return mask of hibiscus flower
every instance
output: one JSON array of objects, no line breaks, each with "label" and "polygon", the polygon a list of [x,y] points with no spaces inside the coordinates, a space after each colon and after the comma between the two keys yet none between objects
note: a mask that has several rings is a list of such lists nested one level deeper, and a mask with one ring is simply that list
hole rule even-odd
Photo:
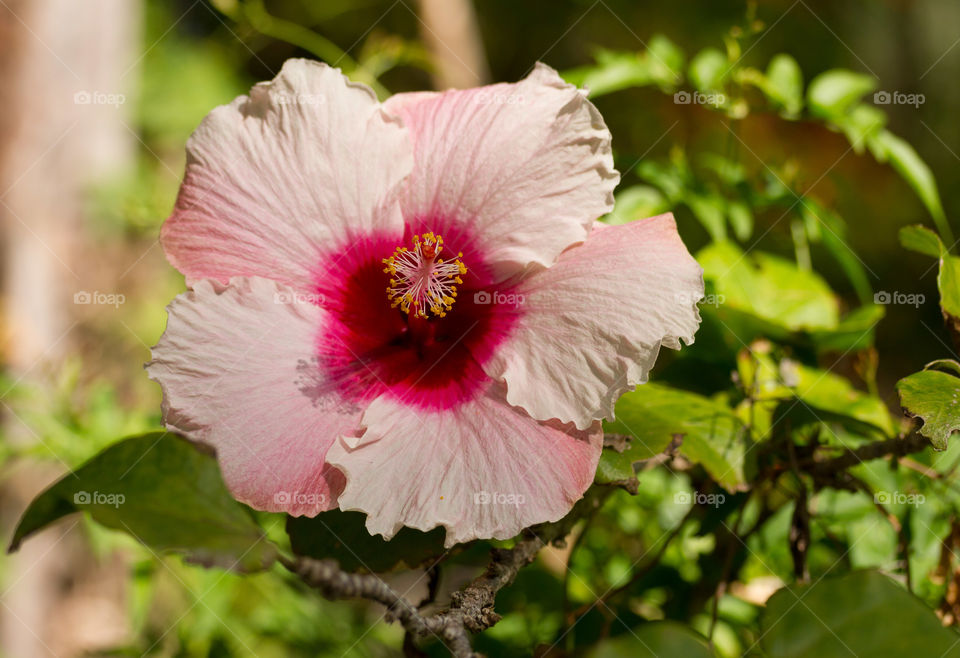
[{"label": "hibiscus flower", "polygon": [[164,420],[168,428],[215,449],[226,483],[237,498],[257,509],[309,516],[335,507],[366,512],[368,531],[390,537],[404,525],[424,530],[443,525],[448,545],[477,538],[509,538],[528,525],[560,519],[591,484],[602,447],[601,419],[610,418],[619,395],[646,380],[660,349],[692,342],[698,324],[703,272],[685,249],[670,214],[609,228],[595,221],[610,210],[619,176],[613,167],[610,132],[585,94],[542,64],[519,83],[433,93],[397,94],[381,105],[370,89],[317,62],[291,59],[277,77],[208,115],[188,141],[186,173],[174,211],[160,234],[169,261],[185,276],[190,290],[172,302],[166,332],[154,349],[148,374],[162,385]]}]

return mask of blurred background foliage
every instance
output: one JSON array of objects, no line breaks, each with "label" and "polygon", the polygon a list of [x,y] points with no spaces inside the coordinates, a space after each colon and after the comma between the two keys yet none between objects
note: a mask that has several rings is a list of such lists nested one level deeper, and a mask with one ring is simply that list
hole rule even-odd
[{"label": "blurred background foliage", "polygon": [[[788,473],[756,479],[765,469],[763,444],[852,446],[904,432],[895,383],[934,359],[955,356],[938,304],[937,275],[929,257],[901,249],[897,229],[918,222],[935,228],[949,249],[960,203],[960,92],[954,82],[960,69],[960,6],[950,0],[894,0],[655,3],[630,0],[478,0],[473,4],[491,81],[517,81],[540,59],[588,89],[612,131],[616,161],[623,178],[611,224],[673,211],[686,244],[704,266],[708,292],[696,345],[659,363],[654,384],[623,398],[610,431],[634,436],[628,458],[604,455],[610,478],[664,450],[680,416],[686,436],[679,457],[690,469],[644,465],[637,495],[616,491],[564,549],[551,549],[497,600],[505,619],[479,637],[477,648],[495,656],[530,655],[539,645],[601,656],[640,655],[639,644],[695,655],[702,645],[673,626],[642,627],[644,621],[672,619],[709,637],[717,656],[788,654],[790,643],[762,619],[769,596],[785,584],[860,568],[878,568],[895,575],[949,622],[958,497],[954,474],[960,448],[917,456],[907,468],[874,461],[851,471],[868,489],[818,488]],[[124,110],[138,141],[132,166],[89,187],[84,209],[97,259],[123,264],[105,280],[121,280],[126,304],[81,315],[68,360],[28,377],[11,370],[0,375],[1,400],[12,415],[0,453],[8,479],[34,462],[49,462],[52,475],[77,465],[119,437],[159,426],[159,391],[139,369],[164,328],[164,306],[184,285],[163,259],[155,237],[174,200],[184,162],[184,141],[206,113],[275,74],[287,57],[323,58],[381,95],[432,87],[438,68],[415,3],[402,0],[145,0],[135,96]],[[83,544],[94,562],[123,564],[124,640],[87,649],[98,655],[400,656],[403,631],[382,622],[382,611],[361,604],[324,602],[276,571],[245,578],[155,555],[132,540],[84,520]],[[800,521],[808,524],[807,574],[797,574],[789,536]],[[482,546],[460,555],[450,564],[450,583],[469,577],[484,558]],[[923,495],[924,505],[875,503],[877,490]],[[923,94],[923,104],[884,104],[876,93]],[[263,516],[271,536],[283,537],[282,519]],[[693,504],[697,496],[723,494],[721,505]],[[0,557],[7,584],[17,577]],[[798,522],[798,501],[812,513]],[[21,507],[3,514],[8,528]],[[893,304],[899,294],[920,302]]]}]

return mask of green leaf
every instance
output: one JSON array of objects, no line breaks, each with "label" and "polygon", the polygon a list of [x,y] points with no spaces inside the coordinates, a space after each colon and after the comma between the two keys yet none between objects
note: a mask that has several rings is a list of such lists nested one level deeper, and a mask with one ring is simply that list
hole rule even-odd
[{"label": "green leaf", "polygon": [[734,234],[739,240],[744,241],[750,238],[753,230],[754,220],[752,212],[747,204],[739,201],[735,201],[727,204],[727,213],[731,227],[733,228]]},{"label": "green leaf", "polygon": [[275,548],[269,543],[248,509],[233,498],[224,485],[216,460],[185,440],[167,433],[152,433],[124,440],[109,447],[76,470],[62,478],[32,501],[17,526],[10,548],[15,551],[26,537],[68,514],[84,509],[102,525],[127,532],[155,551],[177,551],[200,563],[247,571],[266,568],[275,558]]},{"label": "green leaf", "polygon": [[672,89],[682,81],[685,58],[684,52],[668,38],[661,34],[654,34],[648,42],[648,50],[646,55],[653,79],[664,89]]},{"label": "green leaf", "polygon": [[811,81],[807,91],[808,104],[814,115],[829,119],[840,117],[855,103],[859,101],[861,97],[875,90],[876,82],[873,77],[845,69],[833,69],[820,74]]},{"label": "green leaf", "polygon": [[640,87],[653,84],[654,80],[647,57],[639,53],[618,53],[610,51],[599,51],[595,56],[598,62],[596,66],[588,66],[565,72],[563,76],[569,83],[586,88],[592,98],[632,87]]},{"label": "green leaf", "polygon": [[798,398],[808,406],[830,415],[853,420],[880,429],[888,438],[896,433],[892,420],[885,404],[881,399],[858,390],[844,377],[822,370],[808,367],[798,363],[785,361],[782,367],[785,379],[791,382]]},{"label": "green leaf", "polygon": [[633,440],[623,454],[633,463],[652,457],[664,451],[676,434],[683,434],[680,452],[693,462],[701,464],[716,481],[729,491],[739,490],[745,486],[753,466],[748,460],[750,441],[745,426],[730,408],[703,396],[653,383],[638,386],[635,391],[624,394],[617,403],[615,410],[616,420],[604,424],[607,431],[631,436]]},{"label": "green leaf", "polygon": [[859,104],[843,116],[834,117],[832,121],[842,130],[857,154],[862,154],[867,146],[873,148],[876,136],[882,132],[886,122],[886,114],[874,106],[865,104]]},{"label": "green leaf", "polygon": [[906,249],[934,257],[939,259],[945,255],[946,250],[938,235],[933,231],[926,227],[921,225],[914,225],[901,228],[898,233],[899,240],[902,246]]},{"label": "green leaf", "polygon": [[946,450],[948,439],[953,432],[960,431],[960,377],[938,370],[925,370],[910,375],[900,380],[896,386],[904,411],[911,416],[921,419],[923,423],[918,432],[929,439],[936,450]]},{"label": "green leaf", "polygon": [[945,372],[960,377],[960,363],[952,359],[937,359],[925,365],[923,370],[933,370]]},{"label": "green leaf", "polygon": [[594,54],[597,65],[580,67],[563,73],[564,79],[573,84],[587,88],[591,98],[633,87],[640,87],[656,84],[665,90],[673,89],[681,82],[684,63],[684,53],[664,35],[655,35],[650,39],[648,51],[641,53],[600,50]]},{"label": "green leaf", "polygon": [[675,204],[680,202],[684,197],[686,182],[677,167],[671,164],[659,162],[652,160],[643,160],[637,167],[637,174],[643,179],[651,183],[661,190],[671,203]]},{"label": "green leaf", "polygon": [[940,295],[940,302],[941,308],[950,323],[955,334],[960,328],[960,258],[948,255],[941,259],[938,277],[938,288]]},{"label": "green leaf", "polygon": [[938,258],[939,262],[939,269],[937,281],[941,308],[954,334],[960,332],[960,258],[950,255],[940,238],[934,231],[919,225],[903,227],[899,232],[899,239],[904,248]]},{"label": "green leaf", "polygon": [[837,325],[839,312],[837,300],[826,282],[816,273],[800,269],[793,263],[774,255],[761,252],[746,254],[737,246],[728,242],[719,242],[703,249],[697,255],[697,259],[704,268],[704,277],[712,283],[723,308],[727,307],[748,312],[766,321],[794,330],[834,329]]},{"label": "green leaf", "polygon": [[871,303],[855,309],[842,318],[835,328],[828,330],[818,330],[809,333],[814,344],[818,349],[834,351],[845,353],[870,348],[874,342],[876,326],[885,315],[885,307]]},{"label": "green leaf", "polygon": [[729,63],[725,54],[714,48],[708,48],[699,52],[692,60],[689,67],[689,77],[694,86],[699,90],[705,93],[717,92],[723,89],[727,71],[729,67]]},{"label": "green leaf", "polygon": [[913,595],[886,576],[874,571],[856,571],[837,578],[827,578],[810,585],[791,585],[780,590],[770,598],[761,616],[761,641],[767,655],[783,658],[845,658],[861,656],[898,658],[904,656],[941,656],[945,658],[960,656],[960,635],[942,626],[934,612]]},{"label": "green leaf", "polygon": [[885,129],[872,139],[875,154],[881,161],[887,160],[900,175],[914,190],[926,207],[933,219],[942,239],[950,245],[954,242],[953,235],[943,209],[936,181],[932,171],[910,144]]},{"label": "green leaf", "polygon": [[639,219],[647,218],[660,214],[669,210],[670,204],[656,188],[646,185],[636,185],[625,189],[617,194],[614,210],[604,218],[604,222],[613,225],[624,224]]},{"label": "green leaf", "polygon": [[813,241],[821,241],[834,259],[841,267],[852,285],[861,303],[869,303],[872,299],[873,291],[864,265],[856,253],[847,243],[846,224],[838,214],[809,197],[804,197],[800,205],[800,211],[806,225],[808,234]]},{"label": "green leaf", "polygon": [[711,651],[705,638],[690,628],[674,621],[660,621],[643,624],[626,633],[611,639],[604,640],[587,655],[591,658],[712,658],[715,654]]},{"label": "green leaf", "polygon": [[596,482],[602,484],[618,483],[635,479],[636,475],[633,469],[633,463],[629,456],[610,448],[604,448],[601,453],[595,478]]},{"label": "green leaf", "polygon": [[684,198],[685,202],[709,234],[713,242],[721,242],[726,240],[726,224],[725,220],[726,210],[726,201],[718,195],[707,193],[690,193]]},{"label": "green leaf", "polygon": [[800,113],[803,107],[803,74],[795,59],[791,56],[786,54],[778,54],[771,59],[766,72],[766,83],[765,92],[770,99],[785,110],[788,115],[794,116]]},{"label": "green leaf", "polygon": [[358,512],[345,512],[336,510],[319,513],[316,517],[288,517],[287,530],[294,554],[320,559],[336,559],[343,570],[379,572],[389,571],[402,564],[413,568],[445,554],[444,543],[445,531],[441,526],[426,533],[404,526],[389,542],[378,535],[371,536],[365,528],[365,514]]}]

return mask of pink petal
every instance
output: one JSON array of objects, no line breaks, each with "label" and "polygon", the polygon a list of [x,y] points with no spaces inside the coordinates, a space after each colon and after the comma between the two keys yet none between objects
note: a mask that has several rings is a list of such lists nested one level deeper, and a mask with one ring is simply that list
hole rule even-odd
[{"label": "pink petal", "polygon": [[292,289],[264,279],[235,279],[218,291],[210,281],[199,281],[193,290],[177,297],[170,306],[167,330],[153,351],[153,359],[148,366],[149,377],[161,384],[164,395],[164,420],[169,428],[215,448],[224,478],[235,497],[257,509],[311,515],[336,506],[336,497],[343,484],[343,475],[325,463],[325,454],[336,436],[353,431],[358,425],[361,409],[341,398],[334,387],[323,382],[313,357],[317,333],[324,327],[325,313],[321,308],[296,297]]},{"label": "pink petal", "polygon": [[365,431],[361,441],[340,441],[330,448],[327,459],[345,473],[348,481],[339,499],[341,509],[367,512],[367,530],[391,538],[403,525],[424,530],[445,525],[447,546],[478,538],[505,539],[517,535],[523,527],[562,518],[592,482],[602,445],[602,430],[598,422],[585,432],[555,423],[539,423],[504,402],[502,387],[493,384],[487,392],[462,405],[443,411],[421,411],[385,396],[373,401],[362,418]]},{"label": "pink petal", "polygon": [[598,225],[584,244],[566,251],[555,266],[532,273],[513,290],[521,315],[510,338],[484,366],[489,376],[506,382],[508,403],[521,407],[537,420],[557,419],[586,429],[598,418],[613,418],[613,406],[621,394],[646,380],[662,345],[679,350],[681,338],[690,345],[701,320],[696,303],[704,294],[702,270],[681,241],[671,213],[614,227]]},{"label": "pink petal", "polygon": [[548,266],[570,245],[585,239],[593,221],[613,208],[613,190],[620,177],[613,167],[610,133],[596,108],[586,98],[585,92],[565,83],[550,67],[540,64],[523,82],[430,94],[398,94],[384,103],[385,110],[399,114],[414,135],[415,163],[403,204],[404,217],[413,230],[438,230],[450,244],[457,244],[461,229],[476,237],[497,281],[508,277],[532,262]]},{"label": "pink petal", "polygon": [[210,112],[187,143],[187,170],[173,214],[162,229],[162,244],[171,263],[192,281],[206,277],[225,282],[232,276],[263,276],[306,290],[320,253],[335,248],[351,248],[354,238],[376,232],[402,235],[403,223],[396,203],[402,181],[412,168],[412,152],[407,131],[383,112],[369,87],[348,81],[338,70],[309,60],[288,60],[275,80],[255,85],[249,94]]}]

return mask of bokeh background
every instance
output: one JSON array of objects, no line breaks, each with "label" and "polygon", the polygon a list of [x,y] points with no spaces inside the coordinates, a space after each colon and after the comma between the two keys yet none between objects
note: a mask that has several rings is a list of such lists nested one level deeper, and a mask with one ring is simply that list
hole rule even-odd
[{"label": "bokeh background", "polygon": [[[29,499],[64,472],[119,437],[158,426],[160,392],[141,369],[165,325],[164,305],[185,286],[182,277],[167,265],[156,237],[173,203],[184,164],[184,141],[206,113],[275,74],[289,57],[320,58],[375,86],[379,94],[520,79],[540,60],[564,72],[592,63],[598,50],[644,51],[658,33],[688,54],[743,36],[743,61],[763,68],[775,53],[791,53],[807,79],[838,66],[874,76],[878,89],[923,96],[923,103],[886,106],[889,129],[911,142],[935,173],[948,219],[960,213],[960,5],[954,0],[852,0],[842,3],[808,0],[650,2],[634,0],[147,0],[0,0],[0,291],[0,527],[5,541]],[[27,543],[28,550],[0,558],[0,656],[142,655],[399,655],[400,632],[382,622],[382,610],[298,596],[272,572],[245,579],[158,556],[75,515]],[[937,307],[936,272],[929,259],[900,249],[897,228],[930,220],[921,201],[893,169],[853,150],[843,136],[814,121],[785,122],[767,112],[739,118],[735,141],[725,113],[674,102],[672,94],[648,85],[596,98],[610,128],[624,187],[639,183],[638,163],[667,160],[706,144],[736,152],[745,169],[790,171],[795,185],[845,218],[848,242],[867,268],[873,290],[924,295],[926,304],[889,306],[877,333],[880,396],[895,408],[894,382],[930,360],[953,353]],[[754,232],[742,244],[794,258],[792,226],[773,210],[756,216]],[[851,308],[857,295],[833,259],[814,244],[809,258]],[[540,618],[519,616],[497,627],[494,640],[518,648],[537,635]],[[675,208],[682,235],[693,252],[709,238],[687,205]],[[622,523],[643,523],[635,514]]]}]

